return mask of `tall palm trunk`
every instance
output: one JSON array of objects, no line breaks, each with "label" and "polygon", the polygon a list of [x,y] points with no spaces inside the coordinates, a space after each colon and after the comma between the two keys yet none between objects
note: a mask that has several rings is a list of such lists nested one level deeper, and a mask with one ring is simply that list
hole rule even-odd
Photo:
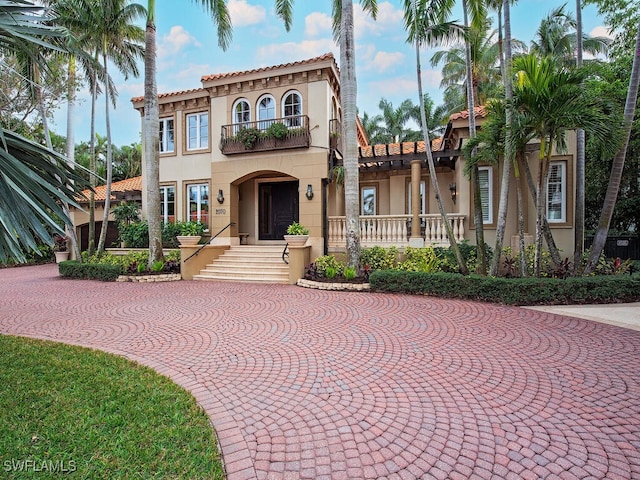
[{"label": "tall palm trunk", "polygon": [[[474,223],[476,235],[477,255],[477,273],[485,276],[487,271],[483,223],[483,217],[481,197],[479,181],[479,169],[475,162],[471,169],[471,182],[473,190],[474,218]],[[471,46],[469,40],[465,39],[465,46],[466,69],[467,91],[467,100],[469,116],[469,136],[473,139],[476,135],[475,112],[475,85],[473,74],[473,68],[471,54]],[[469,28],[467,0],[462,1],[465,28]]]},{"label": "tall palm trunk", "polygon": [[341,7],[340,44],[340,68],[341,102],[343,113],[343,120],[342,124],[344,153],[343,160],[345,179],[344,185],[345,195],[346,237],[347,261],[350,266],[358,268],[360,257],[359,188],[359,174],[357,148],[356,115],[357,86],[356,82],[353,16],[353,2],[349,0],[343,0]]},{"label": "tall palm trunk", "polygon": [[490,275],[495,276],[497,275],[503,244],[507,218],[508,208],[509,185],[511,174],[511,165],[514,160],[513,143],[511,139],[512,131],[513,105],[512,107],[513,91],[511,69],[511,57],[512,53],[510,15],[510,0],[504,0],[502,8],[504,15],[504,59],[502,67],[504,87],[505,87],[506,119],[505,151],[503,163],[503,169],[501,183],[499,206],[496,229],[496,238],[493,257],[490,269]]},{"label": "tall palm trunk", "polygon": [[160,193],[159,180],[159,112],[157,94],[156,71],[156,36],[155,13],[155,0],[148,0],[147,19],[145,37],[145,87],[144,128],[144,159],[147,193],[147,216],[149,228],[149,267],[154,262],[163,258],[161,234]]},{"label": "tall palm trunk", "polygon": [[536,224],[536,235],[534,265],[534,276],[540,277],[541,273],[543,232],[543,225],[546,219],[547,185],[548,171],[552,154],[552,146],[555,138],[551,134],[548,139],[543,137],[541,140],[540,149],[538,177],[536,211],[537,215]]},{"label": "tall palm trunk", "polygon": [[[454,254],[460,271],[464,275],[468,275],[469,272],[467,266],[454,236],[452,225],[448,218],[442,199],[433,158],[430,146],[431,146],[426,116],[422,83],[420,54],[418,37],[416,34],[416,68],[422,132],[425,143],[425,149],[430,176],[431,184],[434,191],[436,200],[445,230],[450,243],[450,247]],[[414,2],[414,21],[417,21],[416,8]]]},{"label": "tall palm trunk", "polygon": [[[102,253],[105,249],[106,236],[107,234],[110,209],[110,204],[112,177],[112,153],[111,136],[109,98],[108,86],[105,83],[105,114],[107,138],[106,167],[106,183],[104,209],[102,225],[98,245],[97,251]],[[108,72],[108,64],[106,50],[106,46],[104,46],[103,61],[103,65],[105,78],[109,79]]]},{"label": "tall palm trunk", "polygon": [[623,127],[624,133],[624,141],[614,158],[612,168],[600,218],[588,262],[584,274],[589,275],[597,263],[604,247],[619,190],[634,117],[640,79],[640,22],[639,22],[634,52],[634,56],[628,92],[625,104]]},{"label": "tall palm trunk", "polygon": [[[89,201],[88,239],[88,251],[90,255],[94,253],[96,244],[95,237],[95,195],[93,191],[97,184],[97,172],[96,149],[95,140],[96,134],[95,129],[97,94],[97,74],[94,69],[92,76],[92,84],[91,88],[92,98],[91,102],[90,151],[90,184],[92,188],[90,192]],[[96,62],[97,60],[97,50],[96,52]]]},{"label": "tall palm trunk", "polygon": [[[574,276],[580,275],[582,259],[584,251],[585,199],[585,131],[579,128],[576,132],[577,137],[576,168],[576,188],[575,211],[574,219],[575,223],[574,232]],[[581,0],[576,0],[576,21],[577,55],[576,59],[578,68],[581,68],[583,64],[583,45],[582,22]]]},{"label": "tall palm trunk", "polygon": [[525,237],[524,214],[524,201],[523,197],[520,172],[523,161],[523,157],[522,153],[518,153],[514,162],[514,174],[515,178],[517,199],[518,219],[518,225],[520,261],[520,274],[523,278],[527,276],[527,267],[526,254]]},{"label": "tall palm trunk", "polygon": [[[75,162],[75,136],[73,119],[75,111],[76,87],[76,64],[75,55],[70,55],[68,64],[67,95],[67,115],[66,138],[66,155],[69,163],[73,165]],[[71,240],[71,248],[76,260],[81,261],[80,247],[77,240],[77,237],[73,228],[66,226],[66,232]],[[68,205],[63,204],[63,209],[66,208],[65,213],[68,214]]]}]

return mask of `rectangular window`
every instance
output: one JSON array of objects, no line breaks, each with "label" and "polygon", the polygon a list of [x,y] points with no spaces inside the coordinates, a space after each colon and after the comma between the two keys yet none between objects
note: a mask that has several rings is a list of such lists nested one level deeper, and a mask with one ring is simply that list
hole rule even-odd
[{"label": "rectangular window", "polygon": [[[420,185],[420,203],[421,207],[420,214],[426,214],[426,182],[421,180]],[[412,216],[411,186],[411,183],[410,180],[407,184],[407,213]]]},{"label": "rectangular window", "polygon": [[493,169],[490,167],[478,167],[478,177],[480,188],[480,192],[482,208],[483,224],[493,224]]},{"label": "rectangular window", "polygon": [[188,205],[188,219],[192,221],[200,221],[208,225],[209,219],[209,188],[208,184],[192,184],[187,185]]},{"label": "rectangular window", "polygon": [[361,187],[361,215],[377,215],[377,191],[376,186],[371,185]]},{"label": "rectangular window", "polygon": [[187,150],[191,150],[204,149],[208,148],[208,138],[209,134],[208,119],[208,113],[199,113],[197,114],[193,114],[187,115]]},{"label": "rectangular window", "polygon": [[559,223],[566,222],[566,162],[550,162],[549,171],[547,179],[547,208],[546,213],[548,222],[553,223]]},{"label": "rectangular window", "polygon": [[160,186],[161,204],[161,218],[164,223],[175,223],[175,186]]},{"label": "rectangular window", "polygon": [[175,148],[174,143],[174,122],[173,118],[165,118],[160,120],[159,131],[159,149],[160,153],[165,153],[174,152]]}]

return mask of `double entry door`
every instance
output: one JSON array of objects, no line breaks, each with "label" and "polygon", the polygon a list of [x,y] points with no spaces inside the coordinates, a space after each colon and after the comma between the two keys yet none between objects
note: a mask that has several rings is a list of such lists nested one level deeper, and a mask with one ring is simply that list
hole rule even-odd
[{"label": "double entry door", "polygon": [[259,199],[258,203],[259,213],[259,240],[282,240],[288,226],[299,218],[298,191],[300,182],[296,181],[272,182],[259,183],[258,189]]}]

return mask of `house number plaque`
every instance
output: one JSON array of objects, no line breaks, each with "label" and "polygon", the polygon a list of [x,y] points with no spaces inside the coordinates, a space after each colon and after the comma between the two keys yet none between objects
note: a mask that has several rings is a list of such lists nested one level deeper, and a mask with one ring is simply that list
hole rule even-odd
[{"label": "house number plaque", "polygon": [[226,209],[220,208],[219,209],[215,209],[216,216],[217,215],[225,215],[226,213]]}]

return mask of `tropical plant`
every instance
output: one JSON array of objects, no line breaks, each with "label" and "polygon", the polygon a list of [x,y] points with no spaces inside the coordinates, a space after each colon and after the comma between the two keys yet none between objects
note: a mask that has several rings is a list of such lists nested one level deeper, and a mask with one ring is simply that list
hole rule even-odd
[{"label": "tropical plant", "polygon": [[261,131],[256,128],[248,128],[241,128],[236,135],[235,139],[243,144],[246,150],[252,150],[255,144],[261,136]]},{"label": "tropical plant", "polygon": [[[404,19],[405,27],[408,33],[408,42],[415,44],[416,52],[416,70],[420,103],[421,121],[423,136],[426,145],[431,145],[426,117],[422,84],[420,53],[420,45],[432,45],[437,42],[446,42],[450,40],[459,38],[464,30],[454,23],[447,21],[455,2],[451,0],[443,0],[435,5],[424,0],[404,0]],[[449,221],[443,204],[431,149],[425,148],[432,186],[443,223],[461,273],[468,274],[466,263],[455,240],[452,227]]]},{"label": "tropical plant", "polygon": [[294,222],[288,226],[286,232],[289,235],[307,235],[309,234],[309,230],[298,222]]},{"label": "tropical plant", "polygon": [[[76,206],[75,198],[87,185],[73,166],[69,165],[64,158],[52,150],[41,146],[0,126],[0,162],[2,173],[0,180],[0,232],[0,262],[5,263],[11,258],[22,263],[26,260],[24,252],[38,249],[38,243],[51,243],[51,232],[64,233],[60,220],[71,229],[71,223],[60,202]],[[65,30],[47,24],[49,19],[43,12],[42,7],[26,0],[20,2],[0,0],[0,49],[7,53],[25,54],[38,64],[41,70],[48,68],[41,55],[36,54],[36,46],[59,51],[63,48],[52,43],[69,35]]]}]

